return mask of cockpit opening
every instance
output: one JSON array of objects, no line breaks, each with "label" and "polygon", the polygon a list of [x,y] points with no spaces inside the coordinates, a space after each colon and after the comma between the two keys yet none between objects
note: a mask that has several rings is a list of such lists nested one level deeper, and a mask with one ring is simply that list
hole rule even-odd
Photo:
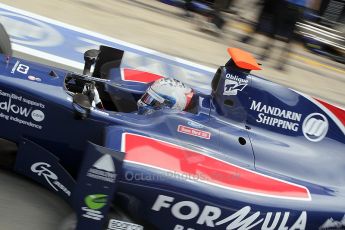
[{"label": "cockpit opening", "polygon": [[[99,109],[104,110],[115,112],[121,112],[130,113],[138,111],[137,103],[142,96],[144,92],[132,92],[125,88],[121,87],[121,85],[112,83],[110,80],[92,77],[76,73],[68,73],[65,79],[65,88],[66,92],[72,96],[76,94],[83,94],[88,96],[91,104],[95,107]],[[194,95],[189,104],[184,111],[192,113],[198,113],[198,96]]]},{"label": "cockpit opening", "polygon": [[101,79],[78,74],[76,73],[69,73],[65,79],[65,86],[66,92],[72,96],[78,93],[84,94],[88,96],[91,103],[94,103],[94,107],[104,110],[116,112],[135,112],[137,109],[136,102],[140,97],[142,95],[136,95],[131,93],[118,90],[112,90],[111,93],[106,89],[110,87],[108,84],[109,80]]}]

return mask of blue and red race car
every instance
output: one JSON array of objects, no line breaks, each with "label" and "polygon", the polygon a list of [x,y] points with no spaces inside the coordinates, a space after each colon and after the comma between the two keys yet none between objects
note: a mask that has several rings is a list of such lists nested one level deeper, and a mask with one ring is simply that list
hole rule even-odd
[{"label": "blue and red race car", "polygon": [[[182,112],[169,109],[160,110],[148,115],[138,115],[136,103],[151,82],[165,77],[120,66],[124,51],[102,46],[98,49],[86,52],[84,74],[74,73],[12,57],[0,56],[0,137],[6,145],[0,146],[0,163],[36,181],[67,201],[75,210],[77,218],[76,229],[169,229],[173,230],[220,229],[278,229],[283,230],[312,229],[345,229],[345,111],[324,101],[308,96],[251,74],[250,70],[259,70],[260,66],[250,54],[235,48],[228,49],[231,59],[223,66],[219,67],[212,80],[210,96],[197,91],[189,108]],[[83,91],[86,84],[97,88],[103,108],[92,107],[90,96]],[[10,142],[17,147],[16,151],[7,152],[5,148]],[[94,72],[90,75],[90,67],[95,62]]]}]

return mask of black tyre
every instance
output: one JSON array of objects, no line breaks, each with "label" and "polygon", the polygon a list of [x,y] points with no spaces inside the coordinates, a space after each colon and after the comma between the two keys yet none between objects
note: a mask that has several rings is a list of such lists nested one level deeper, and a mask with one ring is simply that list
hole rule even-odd
[{"label": "black tyre", "polygon": [[0,139],[0,167],[2,168],[9,169],[13,169],[15,163],[17,151],[17,146],[15,143],[2,139]]}]

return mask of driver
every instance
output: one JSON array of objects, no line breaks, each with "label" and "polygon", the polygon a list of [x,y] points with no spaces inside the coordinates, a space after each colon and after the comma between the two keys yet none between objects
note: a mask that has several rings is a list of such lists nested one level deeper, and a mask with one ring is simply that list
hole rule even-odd
[{"label": "driver", "polygon": [[195,92],[192,89],[181,82],[175,79],[167,78],[162,78],[155,81],[146,91],[137,103],[138,109],[138,114],[146,115],[154,112],[154,111],[166,108],[169,108],[181,111],[185,110],[188,106]]}]

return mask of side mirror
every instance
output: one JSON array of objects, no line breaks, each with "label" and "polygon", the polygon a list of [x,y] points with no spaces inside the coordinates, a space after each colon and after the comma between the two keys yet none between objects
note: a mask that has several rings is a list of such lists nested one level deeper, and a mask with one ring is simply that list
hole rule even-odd
[{"label": "side mirror", "polygon": [[85,61],[83,73],[85,75],[89,75],[90,73],[91,67],[94,63],[95,64],[97,58],[100,53],[100,50],[92,49],[88,50],[84,53],[84,61]]},{"label": "side mirror", "polygon": [[88,117],[90,113],[92,106],[92,105],[87,95],[85,95],[80,93],[73,95],[73,104],[72,104],[75,110],[76,117],[79,119],[84,119]]}]

